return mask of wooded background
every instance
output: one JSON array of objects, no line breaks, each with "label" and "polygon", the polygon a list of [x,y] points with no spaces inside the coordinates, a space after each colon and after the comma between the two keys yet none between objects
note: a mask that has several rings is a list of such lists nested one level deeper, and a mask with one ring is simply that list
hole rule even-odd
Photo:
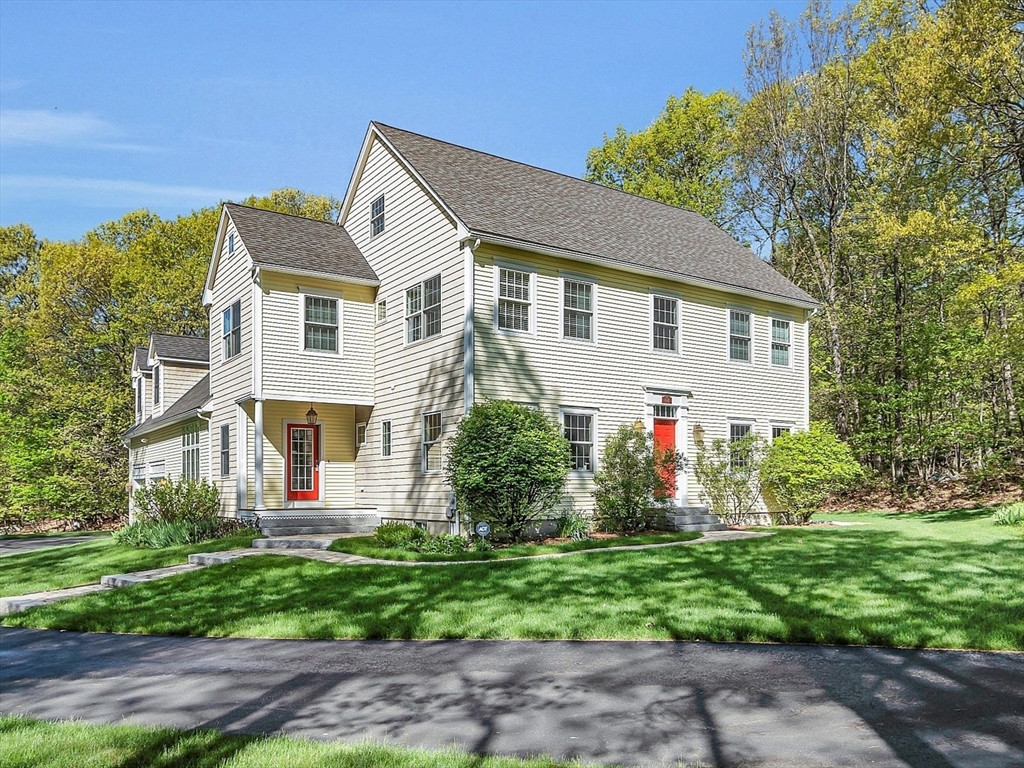
[{"label": "wooded background", "polygon": [[[750,32],[745,53],[747,96],[690,89],[667,103],[648,128],[631,134],[621,127],[587,155],[587,179],[700,212],[723,226],[824,304],[811,323],[812,418],[828,422],[881,481],[903,490],[958,477],[1020,481],[1024,473],[1024,38],[1024,0],[954,0],[940,4],[902,0],[864,0],[836,14],[824,2],[813,0],[796,24],[773,13]],[[208,319],[200,298],[218,221],[219,204],[168,222],[144,210],[102,225],[75,242],[39,241],[26,223],[0,229],[0,525],[49,518],[89,521],[126,513],[127,452],[119,438],[133,421],[129,374],[133,349],[154,332],[207,335]],[[337,199],[283,189],[245,204],[329,220],[338,217]]]}]

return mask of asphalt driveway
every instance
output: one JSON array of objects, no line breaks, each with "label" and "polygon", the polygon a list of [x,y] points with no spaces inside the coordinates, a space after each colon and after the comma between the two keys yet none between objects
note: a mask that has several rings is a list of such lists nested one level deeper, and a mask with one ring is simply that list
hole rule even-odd
[{"label": "asphalt driveway", "polygon": [[72,545],[97,540],[102,537],[94,535],[87,535],[83,536],[57,537],[33,537],[0,539],[0,556],[16,554]]},{"label": "asphalt driveway", "polygon": [[384,739],[401,744],[430,747],[453,744],[485,754],[548,754],[611,764],[673,765],[677,760],[714,766],[927,766],[931,768],[1019,768],[1024,762],[1024,654],[667,642],[309,641],[180,638],[100,635],[0,628],[0,711],[49,718],[79,718],[94,722],[133,722],[256,733],[286,733],[318,739]]}]

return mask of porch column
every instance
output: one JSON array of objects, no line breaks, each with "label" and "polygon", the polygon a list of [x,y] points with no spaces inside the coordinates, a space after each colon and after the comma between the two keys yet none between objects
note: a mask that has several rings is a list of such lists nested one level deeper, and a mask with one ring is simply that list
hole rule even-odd
[{"label": "porch column", "polygon": [[681,467],[677,467],[676,478],[676,501],[677,505],[684,508],[689,506],[688,499],[688,462],[689,457],[688,442],[688,405],[683,395],[677,408],[677,416],[675,433],[676,449],[682,456],[684,461]]},{"label": "porch column", "polygon": [[265,510],[264,499],[264,481],[263,476],[264,464],[263,460],[264,446],[264,405],[263,400],[257,398],[254,402],[254,427],[255,431],[254,440],[254,506],[256,510]]}]

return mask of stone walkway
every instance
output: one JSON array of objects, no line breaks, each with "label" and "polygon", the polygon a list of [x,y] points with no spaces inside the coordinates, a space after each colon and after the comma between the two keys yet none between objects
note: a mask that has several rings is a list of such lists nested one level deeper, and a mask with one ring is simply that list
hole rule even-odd
[{"label": "stone walkway", "polygon": [[[262,547],[189,555],[189,563],[143,571],[101,577],[100,583],[10,597],[0,598],[0,616],[59,601],[92,593],[170,577],[187,572],[248,557],[264,555],[285,555],[341,565],[421,566],[443,566],[480,564],[558,558],[597,552],[614,552],[653,549],[765,537],[771,533],[729,530],[705,532],[700,539],[653,544],[619,546],[510,558],[486,560],[420,562],[383,560],[345,553],[328,551],[326,547],[338,537],[325,537],[313,543],[308,536],[275,537],[274,541],[283,543],[280,548],[267,547],[265,539]],[[309,542],[324,548],[290,547],[288,544]]]}]

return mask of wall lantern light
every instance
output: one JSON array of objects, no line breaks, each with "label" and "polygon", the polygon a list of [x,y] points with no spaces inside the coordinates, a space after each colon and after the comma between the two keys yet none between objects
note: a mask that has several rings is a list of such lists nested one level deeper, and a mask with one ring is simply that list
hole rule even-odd
[{"label": "wall lantern light", "polygon": [[640,433],[645,431],[645,427],[644,423],[641,419],[637,418],[633,424],[633,428],[635,432]]},{"label": "wall lantern light", "polygon": [[317,422],[318,414],[311,403],[309,410],[306,413],[306,421],[308,425],[315,425]]},{"label": "wall lantern light", "polygon": [[693,428],[693,435],[694,443],[698,445],[702,445],[704,439],[705,431],[701,424],[698,421]]}]

